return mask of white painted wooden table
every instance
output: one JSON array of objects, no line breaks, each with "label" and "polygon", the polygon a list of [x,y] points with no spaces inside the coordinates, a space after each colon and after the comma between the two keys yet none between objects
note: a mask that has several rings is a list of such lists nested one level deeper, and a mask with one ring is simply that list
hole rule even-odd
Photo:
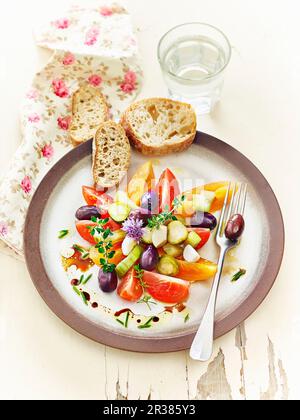
[{"label": "white painted wooden table", "polygon": [[[299,239],[300,123],[299,114],[300,68],[299,42],[300,34],[298,2],[294,0],[254,0],[250,2],[213,0],[127,0],[138,30],[145,73],[144,97],[166,94],[156,57],[156,45],[161,35],[172,26],[186,21],[204,21],[220,27],[229,37],[233,46],[233,58],[228,70],[222,102],[213,115],[199,118],[199,129],[223,139],[248,156],[263,172],[273,187],[281,204],[286,224],[287,241],[284,263],[275,286],[262,306],[241,327],[216,341],[212,363],[197,363],[190,360],[187,352],[159,355],[147,355],[124,352],[105,347],[82,337],[65,325],[50,312],[37,293],[23,263],[0,254],[0,357],[1,361],[0,398],[17,399],[138,399],[300,399],[300,365],[298,357],[300,342],[299,267]],[[19,143],[18,106],[35,70],[46,62],[49,52],[36,49],[30,31],[39,17],[45,18],[54,7],[60,10],[68,1],[11,0],[3,2],[0,20],[0,60],[1,106],[0,175],[5,172],[8,163]]]}]

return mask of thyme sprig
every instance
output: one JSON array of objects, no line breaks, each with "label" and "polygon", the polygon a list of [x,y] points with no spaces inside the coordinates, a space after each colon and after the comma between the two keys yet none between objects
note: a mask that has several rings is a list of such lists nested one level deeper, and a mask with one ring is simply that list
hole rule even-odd
[{"label": "thyme sprig", "polygon": [[137,302],[138,304],[142,303],[146,304],[149,310],[152,311],[152,309],[150,305],[150,304],[155,305],[156,305],[158,304],[154,301],[150,299],[152,299],[150,295],[147,295],[145,294],[142,299]]},{"label": "thyme sprig", "polygon": [[113,249],[113,242],[109,239],[113,234],[112,230],[104,226],[108,223],[109,219],[100,219],[93,217],[91,221],[98,225],[89,227],[90,228],[90,232],[93,237],[99,236],[99,240],[95,246],[98,251],[101,255],[100,262],[102,269],[105,273],[109,273],[115,271],[116,265],[109,262],[114,257],[115,253]]},{"label": "thyme sprig", "polygon": [[144,274],[144,270],[141,269],[140,264],[134,266],[135,272],[136,273],[135,277],[138,279],[143,291],[143,298],[138,301],[137,303],[145,303],[150,311],[152,310],[150,304],[157,305],[157,303],[152,300],[151,296],[146,293],[146,288],[147,286],[143,278]]},{"label": "thyme sprig", "polygon": [[158,229],[167,222],[170,221],[177,221],[177,217],[173,214],[178,208],[184,202],[186,197],[184,195],[179,198],[175,198],[173,202],[173,206],[171,210],[166,205],[165,211],[159,214],[154,216],[148,220],[148,226],[151,230],[156,229]]},{"label": "thyme sprig", "polygon": [[231,282],[237,282],[240,278],[246,274],[246,270],[244,269],[240,269],[238,272],[233,275]]}]

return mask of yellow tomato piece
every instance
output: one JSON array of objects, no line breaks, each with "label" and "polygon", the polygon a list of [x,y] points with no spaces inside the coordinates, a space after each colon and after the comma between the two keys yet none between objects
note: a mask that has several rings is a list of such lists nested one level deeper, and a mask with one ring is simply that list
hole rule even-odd
[{"label": "yellow tomato piece", "polygon": [[155,176],[154,173],[152,161],[148,161],[140,167],[132,178],[128,185],[127,192],[128,196],[136,205],[140,206],[142,197],[145,192],[149,191],[154,183]]},{"label": "yellow tomato piece", "polygon": [[198,263],[190,263],[185,261],[177,260],[179,268],[179,271],[176,277],[188,281],[194,282],[201,281],[205,281],[209,279],[215,275],[217,271],[217,265],[214,263],[207,260],[201,258]]},{"label": "yellow tomato piece", "polygon": [[[96,265],[101,266],[100,261],[101,258],[103,258],[103,255],[99,253],[98,249],[96,247],[92,247],[89,252],[90,255],[89,256],[90,258]],[[114,249],[115,253],[114,257],[108,261],[112,264],[118,265],[125,257],[122,253],[122,250],[120,249]]]}]

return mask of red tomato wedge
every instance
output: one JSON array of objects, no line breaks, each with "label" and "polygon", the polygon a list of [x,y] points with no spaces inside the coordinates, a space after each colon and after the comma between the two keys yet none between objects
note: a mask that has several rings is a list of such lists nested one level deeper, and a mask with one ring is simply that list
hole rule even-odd
[{"label": "red tomato wedge", "polygon": [[198,250],[202,248],[208,241],[210,237],[211,233],[212,232],[208,229],[202,228],[188,228],[188,229],[189,232],[193,231],[199,235],[201,239],[201,241],[197,247],[196,246],[196,250]]},{"label": "red tomato wedge", "polygon": [[[104,228],[108,229],[108,228],[113,232],[117,231],[121,229],[122,225],[119,224],[112,219],[110,217],[109,220],[107,224],[103,226],[105,227]],[[106,217],[101,217],[104,219],[106,219]]]},{"label": "red tomato wedge", "polygon": [[136,272],[134,268],[132,268],[126,275],[122,280],[118,287],[117,292],[119,296],[123,299],[127,301],[134,302],[140,300],[143,294],[143,289],[138,278],[136,276]]},{"label": "red tomato wedge", "polygon": [[167,168],[162,174],[156,187],[156,191],[158,195],[159,199],[159,211],[162,212],[166,210],[166,208],[171,209],[174,200],[180,193],[180,189],[178,181],[173,173]]},{"label": "red tomato wedge", "polygon": [[90,231],[90,227],[96,227],[97,225],[96,223],[89,221],[80,221],[76,222],[76,228],[79,234],[83,239],[92,244],[96,244],[97,243],[95,239],[91,234]]},{"label": "red tomato wedge", "polygon": [[180,279],[162,275],[161,274],[145,271],[144,272],[143,281],[145,284],[147,292],[155,299],[161,302],[171,304],[175,304],[184,302],[188,299],[189,295],[189,283],[185,281]]},{"label": "red tomato wedge", "polygon": [[[90,227],[96,227],[97,225],[96,223],[89,221],[80,221],[76,222],[76,227],[77,231],[81,237],[87,241],[92,244],[96,244],[97,240],[91,235],[90,231]],[[113,231],[113,235],[111,236],[111,240],[113,244],[117,244],[122,243],[123,240],[126,235],[124,231],[120,230],[118,223],[117,225],[114,221],[110,221],[103,227],[105,228],[109,228]],[[112,229],[112,224],[116,225],[114,229]]]},{"label": "red tomato wedge", "polygon": [[112,197],[111,197],[103,192],[97,191],[95,188],[84,186],[82,188],[82,193],[85,200],[88,205],[101,207],[103,208],[107,208],[109,204],[111,204],[113,201]]}]

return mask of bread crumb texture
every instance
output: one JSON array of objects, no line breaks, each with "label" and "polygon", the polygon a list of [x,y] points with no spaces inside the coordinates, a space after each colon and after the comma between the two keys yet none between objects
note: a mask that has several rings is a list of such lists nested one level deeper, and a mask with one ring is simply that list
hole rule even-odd
[{"label": "bread crumb texture", "polygon": [[110,188],[119,184],[128,171],[130,164],[130,159],[131,153],[129,141],[122,126],[112,121],[108,121],[101,124],[96,133],[94,140],[93,172],[95,183],[98,188]]},{"label": "bread crumb texture", "polygon": [[90,85],[84,84],[73,94],[72,109],[72,122],[69,131],[70,136],[73,143],[78,144],[84,142],[93,138],[97,129],[101,123],[108,119],[108,108],[105,99],[99,90]]},{"label": "bread crumb texture", "polygon": [[159,154],[175,151],[179,151],[178,146],[182,145],[183,149],[188,147],[194,139],[196,134],[196,116],[191,106],[187,104],[167,99],[154,98],[140,101],[131,106],[124,114],[122,119],[122,123],[134,145],[143,150],[141,150],[155,153],[155,148]]}]

